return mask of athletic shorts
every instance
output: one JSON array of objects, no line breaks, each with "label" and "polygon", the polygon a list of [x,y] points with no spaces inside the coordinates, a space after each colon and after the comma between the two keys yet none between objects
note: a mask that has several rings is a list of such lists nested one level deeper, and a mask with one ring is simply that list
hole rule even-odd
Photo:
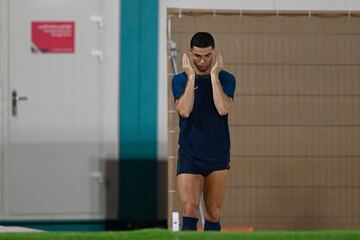
[{"label": "athletic shorts", "polygon": [[205,177],[212,173],[212,172],[221,170],[230,169],[230,161],[226,160],[218,162],[214,162],[204,161],[194,157],[190,156],[180,149],[179,149],[178,153],[177,170],[177,175],[184,173],[199,174]]}]

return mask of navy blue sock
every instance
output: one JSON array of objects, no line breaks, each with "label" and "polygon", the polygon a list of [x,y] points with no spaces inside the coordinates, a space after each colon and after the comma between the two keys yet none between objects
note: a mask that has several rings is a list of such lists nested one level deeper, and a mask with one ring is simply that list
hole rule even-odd
[{"label": "navy blue sock", "polygon": [[206,231],[220,231],[221,229],[220,221],[216,222],[211,222],[207,220],[205,220],[205,224],[204,229]]},{"label": "navy blue sock", "polygon": [[196,231],[197,229],[197,225],[198,219],[196,218],[183,216],[183,221],[182,230],[187,231]]}]

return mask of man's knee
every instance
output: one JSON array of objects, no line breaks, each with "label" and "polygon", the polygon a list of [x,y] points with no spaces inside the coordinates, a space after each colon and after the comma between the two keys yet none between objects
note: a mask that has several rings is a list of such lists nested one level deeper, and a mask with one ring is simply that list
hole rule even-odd
[{"label": "man's knee", "polygon": [[206,209],[206,219],[210,221],[215,222],[219,221],[220,217],[220,215],[221,207],[218,205],[214,205],[216,206],[211,206]]},{"label": "man's knee", "polygon": [[186,202],[184,203],[183,204],[183,215],[185,216],[197,218],[198,217],[199,205],[195,203],[190,202]]}]

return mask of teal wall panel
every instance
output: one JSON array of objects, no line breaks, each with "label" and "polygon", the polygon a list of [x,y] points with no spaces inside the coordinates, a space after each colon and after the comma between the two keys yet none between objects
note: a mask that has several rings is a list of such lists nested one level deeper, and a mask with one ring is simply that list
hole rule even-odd
[{"label": "teal wall panel", "polygon": [[120,81],[120,143],[119,150],[120,154],[119,169],[119,210],[118,215],[120,220],[156,220],[157,191],[157,100],[158,24],[158,0],[123,0],[121,3],[121,16]]}]

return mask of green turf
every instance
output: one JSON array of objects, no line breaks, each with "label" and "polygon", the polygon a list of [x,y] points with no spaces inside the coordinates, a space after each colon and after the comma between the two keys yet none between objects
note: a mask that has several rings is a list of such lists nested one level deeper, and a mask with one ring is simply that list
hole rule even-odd
[{"label": "green turf", "polygon": [[255,232],[233,232],[211,233],[181,232],[173,233],[167,230],[151,229],[146,230],[132,231],[104,232],[88,232],[78,233],[80,232],[72,233],[57,232],[41,233],[0,233],[0,240],[54,240],[52,239],[61,240],[79,240],[83,239],[90,240],[123,240],[127,239],[150,240],[195,240],[199,239],[214,240],[240,239],[243,240],[353,240],[360,239],[360,231],[315,231],[293,232],[261,232],[263,231]]}]

